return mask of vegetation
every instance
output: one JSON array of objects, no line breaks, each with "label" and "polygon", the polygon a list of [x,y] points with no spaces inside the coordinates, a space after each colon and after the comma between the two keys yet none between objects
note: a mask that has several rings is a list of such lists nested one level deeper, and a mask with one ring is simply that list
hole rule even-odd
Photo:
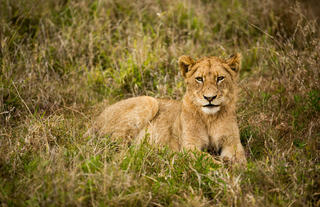
[{"label": "vegetation", "polygon": [[[1,0],[0,6],[0,205],[5,206],[214,206],[320,206],[320,166],[319,162],[320,136],[320,47],[319,24],[314,19],[316,1],[236,0],[180,0],[174,1],[86,0]],[[234,52],[242,52],[243,58],[240,85],[238,116],[242,140],[247,153],[248,165],[241,169],[214,164],[201,154],[175,153],[164,147],[150,146],[147,142],[137,146],[127,144],[120,140],[111,140],[106,137],[96,139],[83,136],[92,120],[105,105],[129,97],[140,95],[180,99],[184,90],[184,85],[177,66],[177,58],[184,54],[199,57],[212,55],[227,57]]]}]

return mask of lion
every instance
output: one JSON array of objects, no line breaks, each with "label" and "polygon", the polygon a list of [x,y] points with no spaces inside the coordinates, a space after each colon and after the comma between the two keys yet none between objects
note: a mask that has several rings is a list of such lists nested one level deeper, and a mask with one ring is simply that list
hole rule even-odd
[{"label": "lion", "polygon": [[150,141],[156,144],[167,145],[174,151],[191,150],[207,151],[212,150],[219,153],[221,159],[244,164],[246,161],[245,152],[240,140],[239,130],[236,116],[237,84],[240,68],[241,58],[241,54],[236,54],[227,59],[222,59],[214,56],[210,57],[205,57],[197,60],[185,55],[180,57],[178,61],[179,67],[186,86],[186,91],[181,101],[175,100],[159,99],[147,96],[135,97],[120,101],[107,107],[97,118],[94,124],[93,129],[100,135],[108,135],[114,138],[126,138],[135,140],[139,143],[147,134]]}]

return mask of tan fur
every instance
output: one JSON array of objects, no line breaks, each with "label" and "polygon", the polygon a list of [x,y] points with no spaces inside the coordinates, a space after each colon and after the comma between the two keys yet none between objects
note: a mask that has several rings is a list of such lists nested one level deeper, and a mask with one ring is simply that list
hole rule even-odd
[{"label": "tan fur", "polygon": [[[239,131],[236,118],[235,107],[236,102],[238,73],[240,69],[240,55],[236,54],[228,59],[224,60],[214,57],[208,57],[195,61],[186,55],[179,58],[179,65],[181,72],[185,79],[186,87],[186,93],[181,101],[158,99],[146,96],[127,99],[114,104],[106,108],[98,118],[93,128],[101,135],[108,134],[114,138],[122,137],[125,138],[130,137],[139,142],[144,137],[147,132],[152,142],[159,144],[165,144],[177,151],[185,149],[198,150],[214,149],[220,152],[223,159],[245,163],[246,161],[244,150],[240,142]],[[206,106],[211,101],[212,106]]]}]

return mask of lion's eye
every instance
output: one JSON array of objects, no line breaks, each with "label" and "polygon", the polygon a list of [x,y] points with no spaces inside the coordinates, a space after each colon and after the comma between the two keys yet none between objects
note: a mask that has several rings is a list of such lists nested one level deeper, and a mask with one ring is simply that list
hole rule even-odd
[{"label": "lion's eye", "polygon": [[201,77],[197,77],[195,78],[197,82],[201,82],[202,83],[203,82],[203,78]]},{"label": "lion's eye", "polygon": [[217,76],[217,81],[218,83],[222,81],[223,79],[224,81],[224,76],[219,76],[218,78]]}]

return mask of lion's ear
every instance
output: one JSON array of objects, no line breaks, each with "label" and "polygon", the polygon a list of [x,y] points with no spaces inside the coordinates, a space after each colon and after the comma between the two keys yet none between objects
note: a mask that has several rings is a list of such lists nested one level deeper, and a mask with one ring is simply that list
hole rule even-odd
[{"label": "lion's ear", "polygon": [[190,70],[190,66],[192,66],[195,62],[191,57],[184,55],[180,57],[178,61],[181,72],[184,78],[185,76],[186,78],[186,73]]},{"label": "lion's ear", "polygon": [[228,64],[232,71],[236,72],[237,74],[240,71],[241,67],[241,55],[240,53],[236,53],[236,54],[230,56],[226,61],[227,65]]}]

